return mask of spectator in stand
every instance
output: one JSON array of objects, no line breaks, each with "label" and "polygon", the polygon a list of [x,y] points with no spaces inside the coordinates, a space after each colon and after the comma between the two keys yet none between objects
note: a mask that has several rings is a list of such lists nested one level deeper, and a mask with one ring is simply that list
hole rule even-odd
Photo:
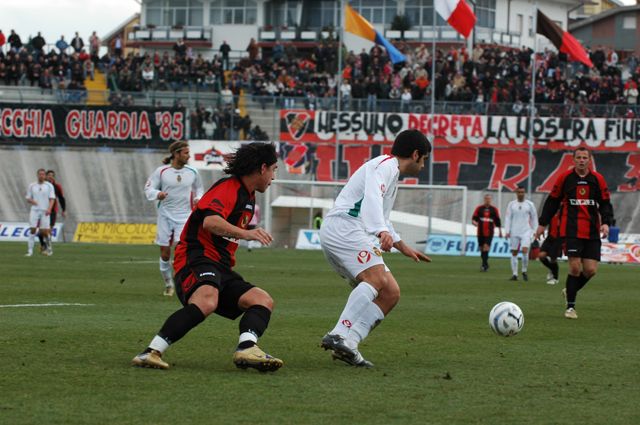
[{"label": "spectator in stand", "polygon": [[49,69],[44,69],[43,73],[40,76],[39,82],[39,86],[42,90],[43,94],[45,90],[47,90],[52,91],[53,87],[53,80],[50,74]]},{"label": "spectator in stand", "polygon": [[220,54],[221,53],[223,69],[228,71],[229,67],[229,54],[231,50],[231,48],[227,43],[225,39],[219,49]]},{"label": "spectator in stand", "polygon": [[259,52],[259,48],[257,43],[255,39],[251,38],[250,42],[246,50],[247,50],[249,57],[250,61],[254,62],[257,60]]},{"label": "spectator in stand", "polygon": [[64,35],[61,35],[61,38],[56,42],[56,46],[61,54],[64,54],[68,48],[69,47],[68,43],[64,40]]},{"label": "spectator in stand", "polygon": [[93,32],[89,39],[89,52],[91,59],[94,63],[94,64],[97,63],[99,56],[99,50],[101,42],[100,38],[99,37],[96,32],[97,31],[93,31]]},{"label": "spectator in stand", "polygon": [[74,37],[71,42],[71,46],[77,54],[78,53],[84,48],[84,43],[82,38],[80,37],[78,32],[76,32]]},{"label": "spectator in stand", "polygon": [[12,29],[8,38],[7,41],[11,47],[11,51],[12,50],[16,53],[19,51],[22,46],[22,42],[20,36]]},{"label": "spectator in stand", "polygon": [[86,80],[87,76],[93,81],[95,76],[94,71],[94,64],[90,59],[86,59],[83,63],[83,80]]},{"label": "spectator in stand", "polygon": [[173,52],[174,50],[177,59],[180,60],[184,60],[186,56],[187,51],[187,47],[184,42],[182,38],[179,38],[176,42],[173,47]]},{"label": "spectator in stand", "polygon": [[36,61],[38,61],[39,57],[43,54],[43,49],[46,44],[46,43],[45,39],[41,36],[41,32],[38,32],[36,36],[31,40],[31,46],[33,47],[34,59]]},{"label": "spectator in stand", "polygon": [[115,57],[119,58],[123,56],[123,47],[122,40],[120,35],[117,35],[113,42],[113,49]]},{"label": "spectator in stand", "polygon": [[411,91],[409,87],[405,87],[401,96],[401,112],[410,112],[410,105],[412,101],[412,96]]}]

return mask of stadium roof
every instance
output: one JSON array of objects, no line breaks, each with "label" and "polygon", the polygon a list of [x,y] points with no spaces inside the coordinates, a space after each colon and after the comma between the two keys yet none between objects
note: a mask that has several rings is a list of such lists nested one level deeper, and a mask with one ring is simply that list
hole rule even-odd
[{"label": "stadium roof", "polygon": [[122,33],[126,27],[137,21],[139,22],[140,17],[140,13],[135,13],[125,20],[102,38],[102,45],[108,45],[112,38],[113,38],[117,35]]},{"label": "stadium roof", "polygon": [[600,13],[596,15],[590,17],[571,24],[568,26],[568,30],[572,31],[592,24],[615,15],[620,14],[640,11],[640,5],[633,5],[631,6],[626,6],[613,8]]}]

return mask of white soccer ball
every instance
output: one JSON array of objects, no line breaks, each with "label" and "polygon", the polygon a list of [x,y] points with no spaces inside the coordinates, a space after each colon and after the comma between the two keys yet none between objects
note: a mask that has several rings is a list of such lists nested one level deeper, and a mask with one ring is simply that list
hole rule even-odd
[{"label": "white soccer ball", "polygon": [[520,308],[516,304],[505,301],[497,304],[491,309],[489,316],[489,322],[490,326],[496,334],[507,337],[516,335],[522,330],[524,323],[524,316]]}]

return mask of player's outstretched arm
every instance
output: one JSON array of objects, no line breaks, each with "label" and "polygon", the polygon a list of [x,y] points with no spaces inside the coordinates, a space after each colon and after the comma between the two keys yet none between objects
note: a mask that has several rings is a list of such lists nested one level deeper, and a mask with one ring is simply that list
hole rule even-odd
[{"label": "player's outstretched arm", "polygon": [[206,217],[203,223],[203,228],[213,234],[222,237],[228,237],[236,239],[255,240],[265,245],[269,245],[273,239],[271,235],[262,228],[258,228],[249,230],[238,227],[228,222],[222,217],[218,215],[213,215]]},{"label": "player's outstretched arm", "polygon": [[410,258],[416,262],[421,262],[419,261],[427,262],[431,262],[431,259],[425,254],[412,248],[407,245],[401,240],[394,243],[393,246],[395,248],[399,251],[404,255]]}]

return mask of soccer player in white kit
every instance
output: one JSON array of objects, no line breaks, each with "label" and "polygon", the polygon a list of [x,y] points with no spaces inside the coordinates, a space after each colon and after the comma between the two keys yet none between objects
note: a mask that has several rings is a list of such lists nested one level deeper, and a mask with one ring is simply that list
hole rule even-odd
[{"label": "soccer player in white kit", "polygon": [[320,231],[321,246],[328,261],[337,273],[348,280],[353,289],[335,327],[322,338],[321,345],[325,350],[332,350],[333,357],[355,366],[372,367],[372,363],[364,359],[358,350],[358,344],[367,337],[370,331],[385,318],[399,301],[400,291],[398,284],[384,262],[381,251],[389,252],[393,248],[415,261],[431,261],[429,257],[405,244],[395,231],[389,218],[396,197],[399,174],[417,176],[424,166],[424,162],[431,152],[431,144],[423,134],[416,130],[407,130],[398,134],[391,151],[391,155],[382,155],[368,161],[353,174],[338,196],[333,207],[324,219]]},{"label": "soccer player in white kit", "polygon": [[164,295],[171,297],[174,293],[173,273],[170,261],[171,253],[171,246],[177,244],[185,224],[194,206],[202,196],[204,192],[200,177],[196,169],[187,165],[190,157],[189,144],[184,141],[175,141],[169,147],[170,156],[164,159],[164,165],[157,168],[147,180],[144,190],[147,200],[157,202],[158,215],[157,224],[156,244],[160,246],[159,269],[165,284]]},{"label": "soccer player in white kit", "polygon": [[528,254],[535,230],[538,226],[538,216],[535,205],[529,200],[525,200],[525,189],[519,185],[516,191],[517,199],[510,202],[507,207],[505,217],[506,238],[510,239],[512,276],[509,280],[514,281],[518,281],[518,252],[522,250],[522,276],[524,281],[528,281],[528,277],[527,273],[529,258]]},{"label": "soccer player in white kit", "polygon": [[29,221],[30,231],[28,242],[28,252],[24,256],[32,256],[36,233],[37,228],[39,228],[43,238],[46,247],[42,254],[48,255],[52,255],[50,236],[50,215],[56,198],[54,186],[46,180],[46,171],[43,169],[37,169],[37,182],[31,183],[27,191],[26,196],[27,202],[31,205]]}]

